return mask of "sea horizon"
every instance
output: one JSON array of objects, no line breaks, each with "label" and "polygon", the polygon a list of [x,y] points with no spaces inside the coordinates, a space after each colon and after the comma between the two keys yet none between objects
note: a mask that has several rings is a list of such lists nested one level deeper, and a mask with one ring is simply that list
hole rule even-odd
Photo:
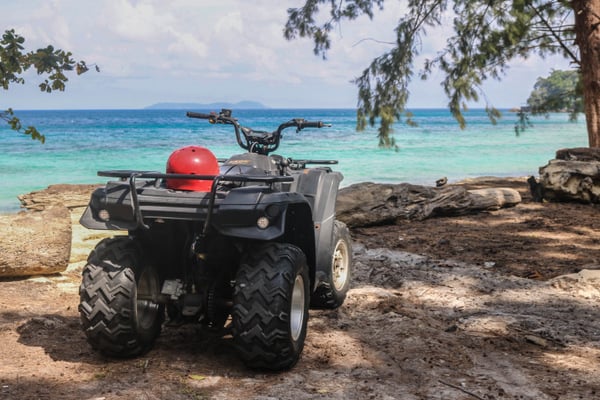
[{"label": "sea horizon", "polygon": [[[369,127],[363,132],[356,132],[356,108],[285,108],[233,109],[234,115],[243,126],[272,131],[280,124],[292,118],[302,118],[332,123],[332,128],[306,129],[297,134],[292,130],[286,130],[277,154],[292,158],[337,159],[340,163],[333,167],[345,176],[342,186],[365,181],[384,183],[406,182],[433,186],[438,178],[446,177],[450,182],[481,176],[513,177],[537,175],[539,167],[545,165],[561,147],[587,147],[587,134],[584,117],[575,123],[568,122],[566,114],[552,114],[548,119],[543,116],[529,117],[534,125],[517,137],[513,130],[518,117],[508,109],[501,109],[504,117],[495,125],[491,124],[483,108],[466,111],[467,127],[461,130],[448,108],[410,108],[419,126],[412,128],[401,122],[394,125],[394,136],[398,150],[378,148],[377,127]],[[186,118],[185,111],[216,111],[220,109],[184,108],[178,109],[76,109],[14,110],[24,126],[35,125],[46,137],[46,143],[42,144],[0,125],[0,176],[4,186],[0,196],[0,213],[19,211],[18,195],[42,189],[52,184],[69,183],[102,183],[106,180],[95,173],[103,169],[133,169],[163,171],[168,157],[173,150],[191,144],[206,146],[219,158],[225,158],[244,151],[237,146],[232,127],[220,125],[211,125],[202,120]]]},{"label": "sea horizon", "polygon": [[[173,108],[149,108],[152,106],[136,107],[128,108],[38,108],[24,109],[12,108],[13,112],[48,111],[145,111],[187,111],[189,107]],[[357,107],[276,107],[266,106],[262,108],[234,108],[233,111],[248,111],[291,110],[332,110],[357,111]],[[406,108],[406,111],[446,111],[451,115],[450,110],[446,107],[417,107],[415,108]],[[515,106],[513,107],[495,107],[502,112],[512,112],[521,106]],[[474,111],[485,111],[486,107],[472,107],[465,111],[468,113]],[[563,114],[568,115],[568,112],[556,112],[557,115]],[[201,108],[206,109],[206,107]]]}]

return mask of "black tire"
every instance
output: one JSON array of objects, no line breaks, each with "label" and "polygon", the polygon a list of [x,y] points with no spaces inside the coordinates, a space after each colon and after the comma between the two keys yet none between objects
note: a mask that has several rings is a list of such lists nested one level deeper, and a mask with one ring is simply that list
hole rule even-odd
[{"label": "black tire", "polygon": [[164,315],[164,306],[151,301],[160,293],[160,282],[156,270],[144,263],[142,252],[133,240],[128,237],[117,237],[102,240],[91,253],[84,269],[80,292],[80,302],[79,309],[82,326],[88,341],[93,348],[108,356],[121,358],[138,356],[149,350],[160,333]]},{"label": "black tire", "polygon": [[298,361],[304,346],[307,328],[309,297],[309,278],[305,255],[299,248],[290,244],[267,243],[255,250],[243,260],[236,276],[232,322],[234,341],[239,352],[240,357],[248,367],[272,370],[284,370],[293,367]]},{"label": "black tire", "polygon": [[311,307],[318,309],[334,309],[340,307],[343,303],[350,285],[352,274],[352,251],[350,234],[349,230],[345,224],[336,220],[334,224],[333,235],[334,250],[333,251],[330,266],[324,271],[325,279],[320,282],[317,287],[311,298]]}]

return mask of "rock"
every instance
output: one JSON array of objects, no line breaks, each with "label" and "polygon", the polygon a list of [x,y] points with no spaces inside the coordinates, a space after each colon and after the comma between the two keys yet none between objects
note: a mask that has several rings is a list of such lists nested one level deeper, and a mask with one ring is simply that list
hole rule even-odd
[{"label": "rock", "polygon": [[51,206],[63,206],[69,208],[86,207],[90,199],[91,193],[100,185],[82,184],[57,184],[52,185],[45,189],[18,196],[23,207],[32,210],[43,210]]},{"label": "rock", "polygon": [[546,166],[540,167],[539,172],[539,186],[543,199],[553,201],[578,201],[588,203],[600,203],[600,161],[593,160],[587,161],[554,159],[556,160],[550,160]]},{"label": "rock", "polygon": [[[577,273],[558,276],[549,281],[550,285],[555,288],[571,294],[576,294],[577,297],[596,300],[600,299],[600,269],[584,269]],[[597,268],[600,266],[592,265],[590,267]]]},{"label": "rock", "polygon": [[557,150],[555,158],[559,160],[574,161],[600,161],[600,148],[569,148]]},{"label": "rock", "polygon": [[0,277],[11,277],[52,274],[64,271],[68,267],[71,245],[71,219],[69,210],[64,206],[49,207],[43,211],[29,212],[21,212],[17,214],[0,216]]},{"label": "rock", "polygon": [[[564,275],[559,276],[553,279],[553,281],[563,280],[567,280],[577,282],[587,282],[596,281],[600,284],[600,269],[582,269],[582,270],[576,273]],[[600,266],[593,266],[594,268],[600,268]]]},{"label": "rock", "polygon": [[500,188],[468,190],[461,186],[450,185],[437,188],[404,183],[400,184],[378,184],[368,182],[355,184],[340,190],[337,202],[337,218],[353,227],[393,224],[400,219],[415,219],[422,220],[431,217],[461,215],[478,212],[484,210],[494,210],[504,207],[513,206],[521,202],[521,197],[518,191],[508,188]]}]

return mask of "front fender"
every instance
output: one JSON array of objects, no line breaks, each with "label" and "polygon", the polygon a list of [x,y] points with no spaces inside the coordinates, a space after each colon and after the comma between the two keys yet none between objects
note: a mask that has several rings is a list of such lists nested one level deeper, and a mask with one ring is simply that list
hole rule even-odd
[{"label": "front fender", "polygon": [[[129,187],[120,183],[121,190],[115,190],[115,186],[98,188],[92,192],[90,201],[79,221],[81,225],[89,229],[100,230],[127,230],[134,229],[137,225],[132,213],[130,203],[130,196],[128,195]],[[101,209],[109,209],[111,212],[111,221],[102,220],[98,214]]]},{"label": "front fender", "polygon": [[[308,202],[304,196],[298,193],[280,192],[272,192],[264,187],[245,187],[234,189],[220,203],[217,211],[213,217],[211,225],[220,233],[227,236],[260,240],[274,240],[284,235],[285,231],[286,216],[290,207],[299,204],[304,204],[308,206]],[[269,223],[267,228],[258,228],[257,221],[262,217],[267,218]]]}]

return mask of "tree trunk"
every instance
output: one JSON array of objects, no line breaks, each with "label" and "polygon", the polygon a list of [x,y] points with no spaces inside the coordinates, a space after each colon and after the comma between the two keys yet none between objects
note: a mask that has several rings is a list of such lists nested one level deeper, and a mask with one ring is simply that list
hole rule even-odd
[{"label": "tree trunk", "polygon": [[468,190],[461,186],[450,185],[439,188],[415,185],[405,183],[397,184],[380,184],[368,182],[363,182],[341,189],[338,195],[336,206],[336,217],[351,228],[393,224],[403,220],[410,219],[422,220],[431,217],[463,215],[514,206],[521,202],[521,196],[517,190],[509,188],[487,188]]},{"label": "tree trunk", "polygon": [[576,42],[580,50],[581,72],[583,89],[584,107],[587,125],[589,144],[590,147],[600,147],[600,30],[599,26],[600,22],[600,0],[573,0],[572,4],[575,16],[575,24]]}]

